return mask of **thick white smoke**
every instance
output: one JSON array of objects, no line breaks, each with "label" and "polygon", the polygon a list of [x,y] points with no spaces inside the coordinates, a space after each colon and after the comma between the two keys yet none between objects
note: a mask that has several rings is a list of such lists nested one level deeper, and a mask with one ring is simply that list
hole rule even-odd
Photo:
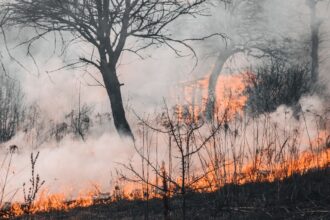
[{"label": "thick white smoke", "polygon": [[[52,192],[70,191],[74,196],[81,190],[94,184],[100,184],[104,191],[110,191],[112,179],[118,166],[117,162],[126,163],[137,155],[132,145],[119,139],[117,134],[108,126],[94,128],[95,132],[87,137],[85,142],[67,135],[60,143],[53,140],[42,143],[36,150],[28,143],[23,132],[19,133],[10,141],[1,145],[1,152],[0,163],[3,161],[10,145],[15,143],[19,148],[18,153],[13,155],[10,176],[8,183],[7,192],[12,192],[19,188],[17,199],[22,200],[22,184],[30,179],[30,152],[40,152],[36,171],[45,182],[45,186]],[[49,72],[76,60],[81,54],[88,55],[88,47],[84,44],[72,45],[64,56],[60,57],[56,55],[61,52],[59,48],[54,48],[54,41],[50,35],[48,39],[39,41],[32,47],[37,66],[26,54],[26,47],[15,47],[16,43],[28,38],[29,34],[13,31],[13,35],[7,36],[9,49],[11,53],[25,68],[9,57],[3,45],[1,49],[3,55],[2,60],[7,70],[8,74],[20,81],[21,86],[25,94],[25,101],[27,105],[35,103],[39,106],[44,117],[48,120],[60,121],[73,109],[77,108],[80,90],[81,102],[92,105],[95,113],[102,113],[110,111],[109,101],[105,89],[99,86],[90,86],[96,83],[89,74],[101,79],[97,71],[93,68],[83,69],[63,69],[53,72]],[[170,100],[178,83],[202,76],[210,70],[217,54],[217,50],[224,47],[225,43],[220,38],[202,43],[195,43],[199,57],[198,66],[194,69],[194,61],[190,58],[177,58],[169,48],[154,48],[144,52],[145,56],[150,58],[142,60],[133,55],[124,55],[121,64],[118,68],[121,82],[126,83],[123,87],[123,95],[126,105],[141,115],[152,113],[162,104],[163,98]],[[307,32],[309,19],[308,10],[301,1],[268,0],[265,5],[269,18],[269,31],[274,31],[278,35],[300,35]],[[235,33],[228,24],[239,25],[239,21],[229,15],[220,5],[211,10],[213,16],[201,18],[191,23],[185,20],[178,23],[176,29],[179,35],[196,37],[215,32],[224,33],[235,38]],[[322,112],[324,107],[322,98],[314,97],[303,97],[301,103],[303,110],[312,108],[316,111]],[[282,106],[272,115],[272,119],[281,123],[287,122],[282,118],[293,114],[290,110]],[[314,119],[306,118],[307,126],[311,128],[308,135],[315,137],[316,133]],[[328,62],[320,64],[322,77],[328,79]],[[127,111],[132,124],[136,123],[136,119],[131,111]],[[325,19],[323,26],[325,30],[329,30],[329,22]],[[298,123],[294,117],[289,117],[292,126]],[[20,33],[18,37],[14,37],[15,33]],[[1,172],[6,172],[3,166]],[[55,49],[56,54],[52,54]]]}]

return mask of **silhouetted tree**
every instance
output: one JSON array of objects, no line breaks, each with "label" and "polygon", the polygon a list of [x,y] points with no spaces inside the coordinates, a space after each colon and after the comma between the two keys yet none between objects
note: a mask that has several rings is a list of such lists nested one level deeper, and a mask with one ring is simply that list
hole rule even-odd
[{"label": "silhouetted tree", "polygon": [[323,6],[328,8],[330,2],[325,0],[306,0],[306,4],[310,9],[310,47],[311,69],[311,78],[313,83],[315,83],[318,81],[319,77],[320,54],[320,44],[325,40],[321,38],[322,34],[321,33],[321,28],[323,21],[324,23],[323,19],[318,16],[318,9]]},{"label": "silhouetted tree", "polygon": [[[121,88],[122,84],[119,80],[116,68],[120,57],[124,51],[132,52],[139,55],[140,51],[157,44],[165,44],[179,54],[180,52],[176,47],[176,45],[184,46],[192,50],[185,40],[174,39],[166,28],[180,17],[187,15],[196,15],[202,12],[201,7],[206,0],[179,1],[175,0],[68,0],[64,1],[58,0],[16,0],[2,5],[9,11],[6,21],[10,26],[17,25],[22,27],[35,28],[38,32],[37,36],[26,42],[29,46],[36,40],[51,32],[68,32],[72,34],[72,40],[82,40],[90,44],[97,52],[96,56],[93,51],[89,58],[83,57],[79,58],[81,62],[92,65],[100,71],[110,100],[115,127],[121,136],[128,136],[133,138],[133,134],[126,118],[122,99]],[[135,44],[127,45],[128,41],[132,42],[135,40]],[[145,40],[141,43],[141,39]]]},{"label": "silhouetted tree", "polygon": [[267,21],[267,15],[264,9],[264,5],[267,0],[233,0],[228,3],[228,11],[230,16],[239,21],[237,24],[234,23],[230,30],[234,32],[233,36],[229,36],[230,40],[226,46],[219,53],[216,60],[215,66],[209,78],[208,95],[206,105],[206,118],[209,120],[213,118],[214,114],[216,98],[216,87],[218,78],[222,71],[226,62],[239,53],[244,53],[244,54],[257,59],[268,59],[287,60],[297,56],[297,54],[302,55],[301,41],[300,43],[288,36],[279,36],[271,30],[268,29],[269,21]]}]

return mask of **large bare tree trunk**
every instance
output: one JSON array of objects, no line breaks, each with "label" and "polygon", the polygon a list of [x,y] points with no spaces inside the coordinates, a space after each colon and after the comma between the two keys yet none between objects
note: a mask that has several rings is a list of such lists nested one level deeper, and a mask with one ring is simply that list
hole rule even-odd
[{"label": "large bare tree trunk", "polygon": [[119,82],[118,77],[116,72],[116,68],[108,64],[103,64],[101,67],[101,71],[106,89],[109,97],[112,111],[112,115],[114,120],[114,124],[117,131],[121,137],[128,137],[134,140],[134,137],[126,117],[121,94],[121,88],[120,90],[121,85]]},{"label": "large bare tree trunk", "polygon": [[311,57],[312,61],[311,66],[311,75],[313,83],[316,83],[318,79],[319,71],[319,58],[318,54],[319,50],[319,34],[320,24],[318,21],[316,14],[316,7],[317,1],[313,0],[310,0],[308,1],[311,12]]},{"label": "large bare tree trunk", "polygon": [[214,116],[216,98],[216,87],[218,79],[219,76],[223,68],[226,61],[237,51],[232,49],[228,48],[223,51],[222,51],[217,59],[215,66],[209,78],[208,91],[207,101],[206,106],[206,119],[208,120],[212,120]]}]

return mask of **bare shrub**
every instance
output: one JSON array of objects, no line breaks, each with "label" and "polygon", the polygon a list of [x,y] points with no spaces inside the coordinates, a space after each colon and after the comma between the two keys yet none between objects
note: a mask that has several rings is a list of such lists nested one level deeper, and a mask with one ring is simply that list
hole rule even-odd
[{"label": "bare shrub", "polygon": [[5,142],[11,139],[16,133],[19,126],[20,121],[22,114],[23,107],[22,102],[23,95],[20,88],[18,82],[10,78],[4,74],[0,74],[0,143]]},{"label": "bare shrub", "polygon": [[91,117],[92,109],[91,107],[87,105],[84,105],[80,106],[80,104],[77,110],[73,110],[67,115],[65,116],[70,120],[69,124],[70,128],[71,129],[73,134],[79,137],[84,141],[87,134],[91,125]]},{"label": "bare shrub", "polygon": [[278,61],[272,61],[271,65],[260,67],[255,75],[251,75],[248,79],[248,85],[246,89],[246,94],[248,95],[247,108],[248,112],[257,115],[267,112],[272,112],[276,110],[278,106],[283,105],[294,107],[302,96],[312,91],[312,87],[311,78],[307,67],[294,65],[288,66],[282,62]]},{"label": "bare shrub", "polygon": [[[163,199],[164,207],[165,208],[164,217],[168,218],[169,203],[168,196],[179,196],[181,200],[182,219],[186,219],[186,205],[187,195],[199,186],[195,184],[210,172],[195,172],[193,161],[197,162],[201,152],[209,143],[219,130],[223,127],[221,122],[213,124],[212,130],[206,129],[206,124],[201,117],[195,117],[187,111],[182,112],[182,114],[174,109],[172,112],[165,103],[163,112],[153,120],[157,124],[153,125],[149,120],[140,119],[142,128],[142,145],[141,149],[138,142],[135,146],[136,151],[142,160],[142,167],[141,171],[131,164],[121,164],[134,175],[132,178],[123,174],[122,178],[133,182],[142,183],[144,188],[144,195],[149,195],[149,187],[154,188],[153,192],[158,192]],[[169,156],[168,161],[169,167],[166,172],[165,163],[160,164],[158,160],[157,148],[153,148],[156,153],[156,160],[150,156],[152,148],[157,146],[157,142],[152,141],[156,135],[150,135],[155,132],[168,139],[168,148]],[[171,169],[174,163],[177,168],[175,172]],[[152,180],[151,172],[153,176],[156,181]],[[162,125],[160,129],[157,125]],[[157,180],[160,179],[161,183]]]},{"label": "bare shrub", "polygon": [[35,157],[33,153],[31,153],[31,177],[29,180],[29,186],[26,185],[26,183],[23,183],[23,189],[25,204],[26,204],[28,209],[26,210],[28,211],[30,210],[33,204],[40,189],[45,182],[44,180],[41,180],[39,174],[36,174],[35,171],[36,168],[35,167],[37,160],[39,156],[39,151],[36,155]]}]

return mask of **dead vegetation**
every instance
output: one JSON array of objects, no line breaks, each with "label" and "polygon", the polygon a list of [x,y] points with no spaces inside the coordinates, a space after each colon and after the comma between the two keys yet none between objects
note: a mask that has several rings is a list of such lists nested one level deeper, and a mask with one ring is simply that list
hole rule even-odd
[{"label": "dead vegetation", "polygon": [[[292,39],[278,39],[281,46],[273,48],[268,45],[273,39],[252,38],[253,45],[241,45],[242,49],[237,49],[235,44],[219,57],[218,66],[212,73],[207,85],[209,94],[197,102],[194,98],[170,108],[165,102],[162,110],[152,116],[142,117],[137,115],[138,125],[132,129],[126,117],[117,68],[121,55],[125,50],[139,56],[139,51],[153,46],[166,45],[177,55],[183,56],[175,46],[179,45],[196,55],[194,50],[187,42],[207,39],[211,37],[225,35],[213,34],[201,38],[175,39],[164,30],[166,26],[184,15],[201,15],[200,6],[204,5],[205,0],[186,2],[168,0],[156,1],[78,1],[32,1],[18,0],[5,4],[7,13],[5,17],[10,25],[36,30],[34,38],[22,43],[28,46],[28,55],[31,47],[37,40],[51,33],[59,34],[63,45],[67,43],[61,34],[68,32],[72,34],[72,41],[81,40],[92,45],[99,55],[94,55],[94,49],[88,58],[82,56],[78,62],[95,67],[100,73],[104,83],[96,81],[107,90],[113,115],[92,115],[93,107],[81,103],[80,91],[78,106],[68,113],[62,121],[56,122],[41,118],[42,112],[36,104],[23,109],[20,88],[8,78],[0,77],[0,143],[10,140],[20,131],[34,150],[48,141],[55,140],[59,143],[67,136],[86,141],[93,124],[113,121],[116,129],[123,136],[128,136],[133,140],[137,159],[119,165],[116,182],[110,192],[102,192],[97,188],[86,196],[70,200],[61,195],[38,196],[44,183],[34,169],[40,153],[31,154],[31,176],[28,183],[23,185],[24,204],[10,202],[17,191],[7,193],[6,189],[12,165],[12,157],[20,149],[15,145],[11,145],[1,164],[0,213],[1,218],[32,219],[242,219],[326,219],[330,218],[330,167],[330,112],[326,105],[329,100],[316,90],[321,90],[317,83],[319,67],[317,51],[319,30],[312,27],[311,60],[294,65],[285,60],[283,47]],[[243,99],[237,104],[233,90],[224,90],[219,103],[215,100],[217,80],[226,61],[239,51],[250,53],[256,48],[263,54],[254,54],[254,58],[263,59],[265,55],[269,59],[254,74],[251,70],[246,86],[241,79],[235,81],[244,89]],[[302,108],[301,102],[304,95],[319,94],[325,109]],[[137,48],[126,48],[126,39],[145,40],[142,45],[136,44]],[[256,1],[251,1],[248,15],[261,8]],[[315,1],[311,8],[315,20]],[[126,190],[125,185],[132,184],[133,188]],[[302,52],[295,60],[306,54]],[[292,48],[293,53],[300,52]],[[259,15],[252,20],[259,19]]]},{"label": "dead vegetation", "polygon": [[[288,178],[269,183],[270,182],[258,182],[241,185],[229,184],[214,192],[206,193],[191,192],[187,193],[186,215],[187,219],[294,219],[328,219],[330,215],[330,200],[329,183],[330,172],[329,168],[310,171],[303,174],[295,174]],[[164,218],[163,211],[162,198],[155,198],[148,201],[148,216],[146,216],[145,210],[146,200],[130,200],[122,199],[118,201],[105,204],[101,203],[85,208],[77,208],[66,212],[60,211],[56,211],[15,218],[16,219],[35,219],[37,220],[46,219],[52,220],[59,219],[159,219]],[[170,208],[167,215],[167,219],[182,219],[181,200],[180,196],[169,197]]]}]

